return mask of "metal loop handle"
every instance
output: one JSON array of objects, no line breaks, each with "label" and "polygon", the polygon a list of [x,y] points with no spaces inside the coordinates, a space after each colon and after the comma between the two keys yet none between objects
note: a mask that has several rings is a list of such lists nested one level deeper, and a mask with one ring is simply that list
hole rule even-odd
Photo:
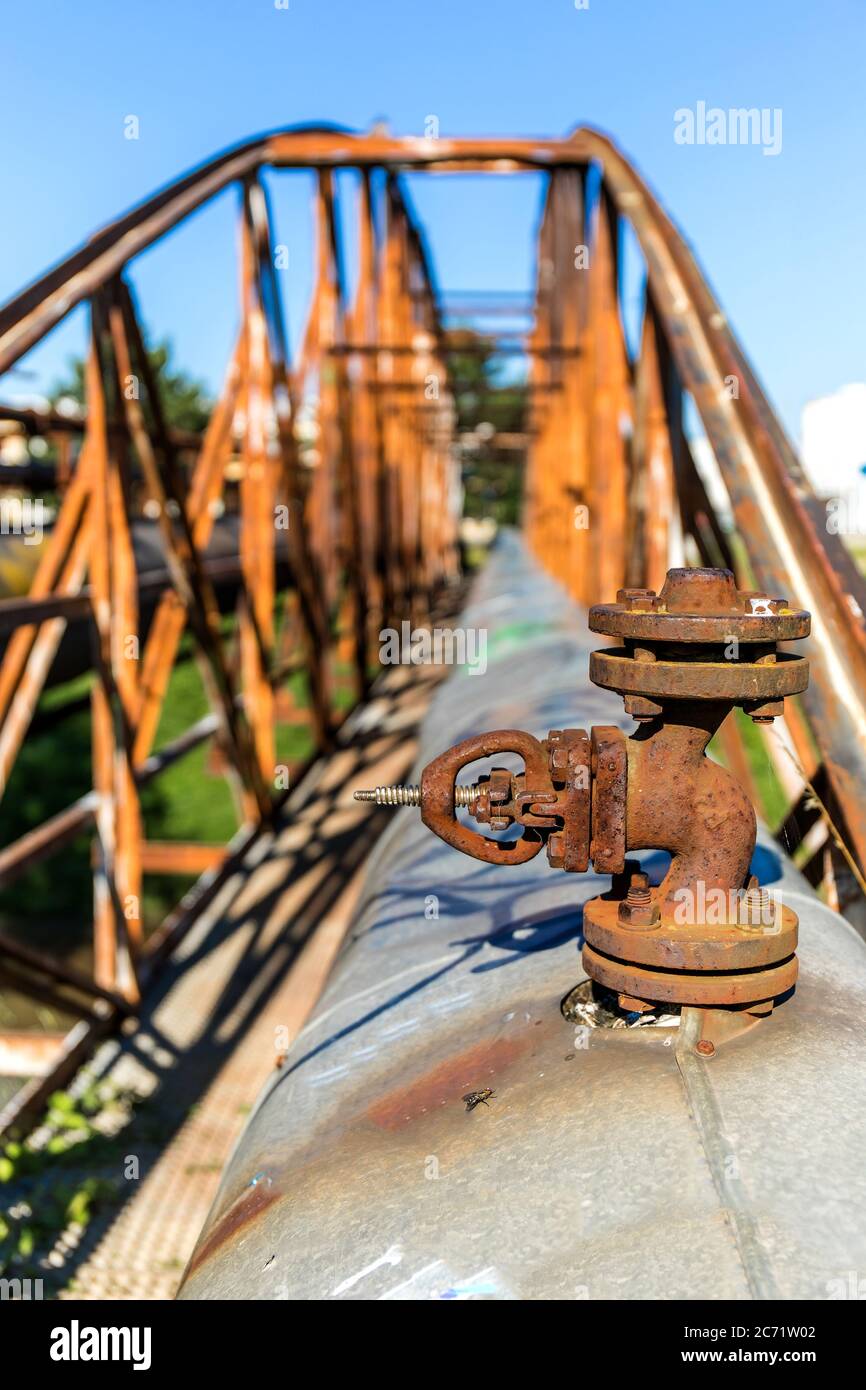
[{"label": "metal loop handle", "polygon": [[465,739],[429,763],[421,773],[421,817],[426,826],[449,845],[474,858],[493,864],[514,864],[527,862],[538,854],[544,841],[536,833],[525,829],[523,836],[514,841],[498,841],[462,826],[455,818],[455,784],[458,771],[477,760],[507,752],[517,753],[525,763],[527,783],[544,791],[553,791],[546,752],[539,740],[522,731],[510,729],[491,732]]}]

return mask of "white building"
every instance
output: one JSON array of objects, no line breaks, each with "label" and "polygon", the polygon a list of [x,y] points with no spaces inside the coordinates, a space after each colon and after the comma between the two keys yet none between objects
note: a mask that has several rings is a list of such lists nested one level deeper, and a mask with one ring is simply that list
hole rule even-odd
[{"label": "white building", "polygon": [[816,493],[823,497],[838,496],[862,485],[866,479],[866,383],[852,383],[827,396],[808,402],[802,411],[801,424],[802,443],[801,450],[804,467]]},{"label": "white building", "polygon": [[828,529],[844,536],[866,536],[866,382],[847,384],[831,395],[808,402],[802,413],[801,428],[802,436],[801,453],[805,470],[817,495],[828,502]]}]

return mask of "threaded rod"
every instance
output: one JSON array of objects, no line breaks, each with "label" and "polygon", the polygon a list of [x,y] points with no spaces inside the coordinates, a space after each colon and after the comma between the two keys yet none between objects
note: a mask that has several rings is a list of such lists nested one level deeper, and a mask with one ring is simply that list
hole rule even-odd
[{"label": "threaded rod", "polygon": [[[376,805],[393,807],[402,806],[418,807],[421,803],[421,790],[418,784],[400,785],[378,786],[374,789],[354,791],[354,799],[363,802],[375,802]],[[454,792],[455,805],[468,808],[474,804],[480,790],[477,785],[455,787]]]}]

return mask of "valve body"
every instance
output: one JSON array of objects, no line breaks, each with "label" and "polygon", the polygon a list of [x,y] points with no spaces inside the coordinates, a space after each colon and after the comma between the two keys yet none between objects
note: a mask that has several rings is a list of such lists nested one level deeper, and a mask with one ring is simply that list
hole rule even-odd
[{"label": "valve body", "polygon": [[[755,814],[747,794],[730,772],[705,756],[707,745],[735,705],[757,722],[769,722],[782,712],[784,697],[804,690],[808,680],[808,662],[777,645],[809,634],[809,615],[765,594],[739,591],[729,570],[674,569],[660,591],[621,589],[615,603],[594,606],[588,615],[591,630],[616,638],[618,646],[591,654],[590,679],[621,694],[638,727],[628,736],[616,726],[554,730],[543,741],[519,730],[500,730],[465,740],[424,767],[416,803],[427,826],[456,849],[490,863],[525,863],[545,847],[550,865],[567,871],[611,874],[611,888],[585,905],[583,964],[590,978],[630,999],[649,1003],[765,1012],[796,982],[797,917],[788,906],[777,906],[748,874],[756,837]],[[507,752],[519,754],[525,767],[518,775],[498,767],[471,788],[455,785],[459,772],[473,762]],[[671,861],[661,882],[654,888],[628,852],[649,849],[668,851]],[[500,832],[519,822],[523,836],[505,841],[481,834],[456,819],[458,804],[479,824]]]}]

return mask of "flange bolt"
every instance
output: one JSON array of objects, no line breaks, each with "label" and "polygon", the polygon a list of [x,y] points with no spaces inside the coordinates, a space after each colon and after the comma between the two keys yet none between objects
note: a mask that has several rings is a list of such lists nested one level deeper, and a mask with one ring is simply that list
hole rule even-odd
[{"label": "flange bolt", "polygon": [[757,878],[753,875],[749,880],[747,888],[740,902],[738,913],[738,925],[742,930],[758,932],[773,926],[775,918],[775,906],[772,901],[768,888],[759,886]]},{"label": "flange bolt", "polygon": [[632,873],[626,898],[619,905],[617,916],[620,925],[637,929],[645,929],[658,925],[660,919],[659,908],[653,902],[648,876],[643,870]]}]

